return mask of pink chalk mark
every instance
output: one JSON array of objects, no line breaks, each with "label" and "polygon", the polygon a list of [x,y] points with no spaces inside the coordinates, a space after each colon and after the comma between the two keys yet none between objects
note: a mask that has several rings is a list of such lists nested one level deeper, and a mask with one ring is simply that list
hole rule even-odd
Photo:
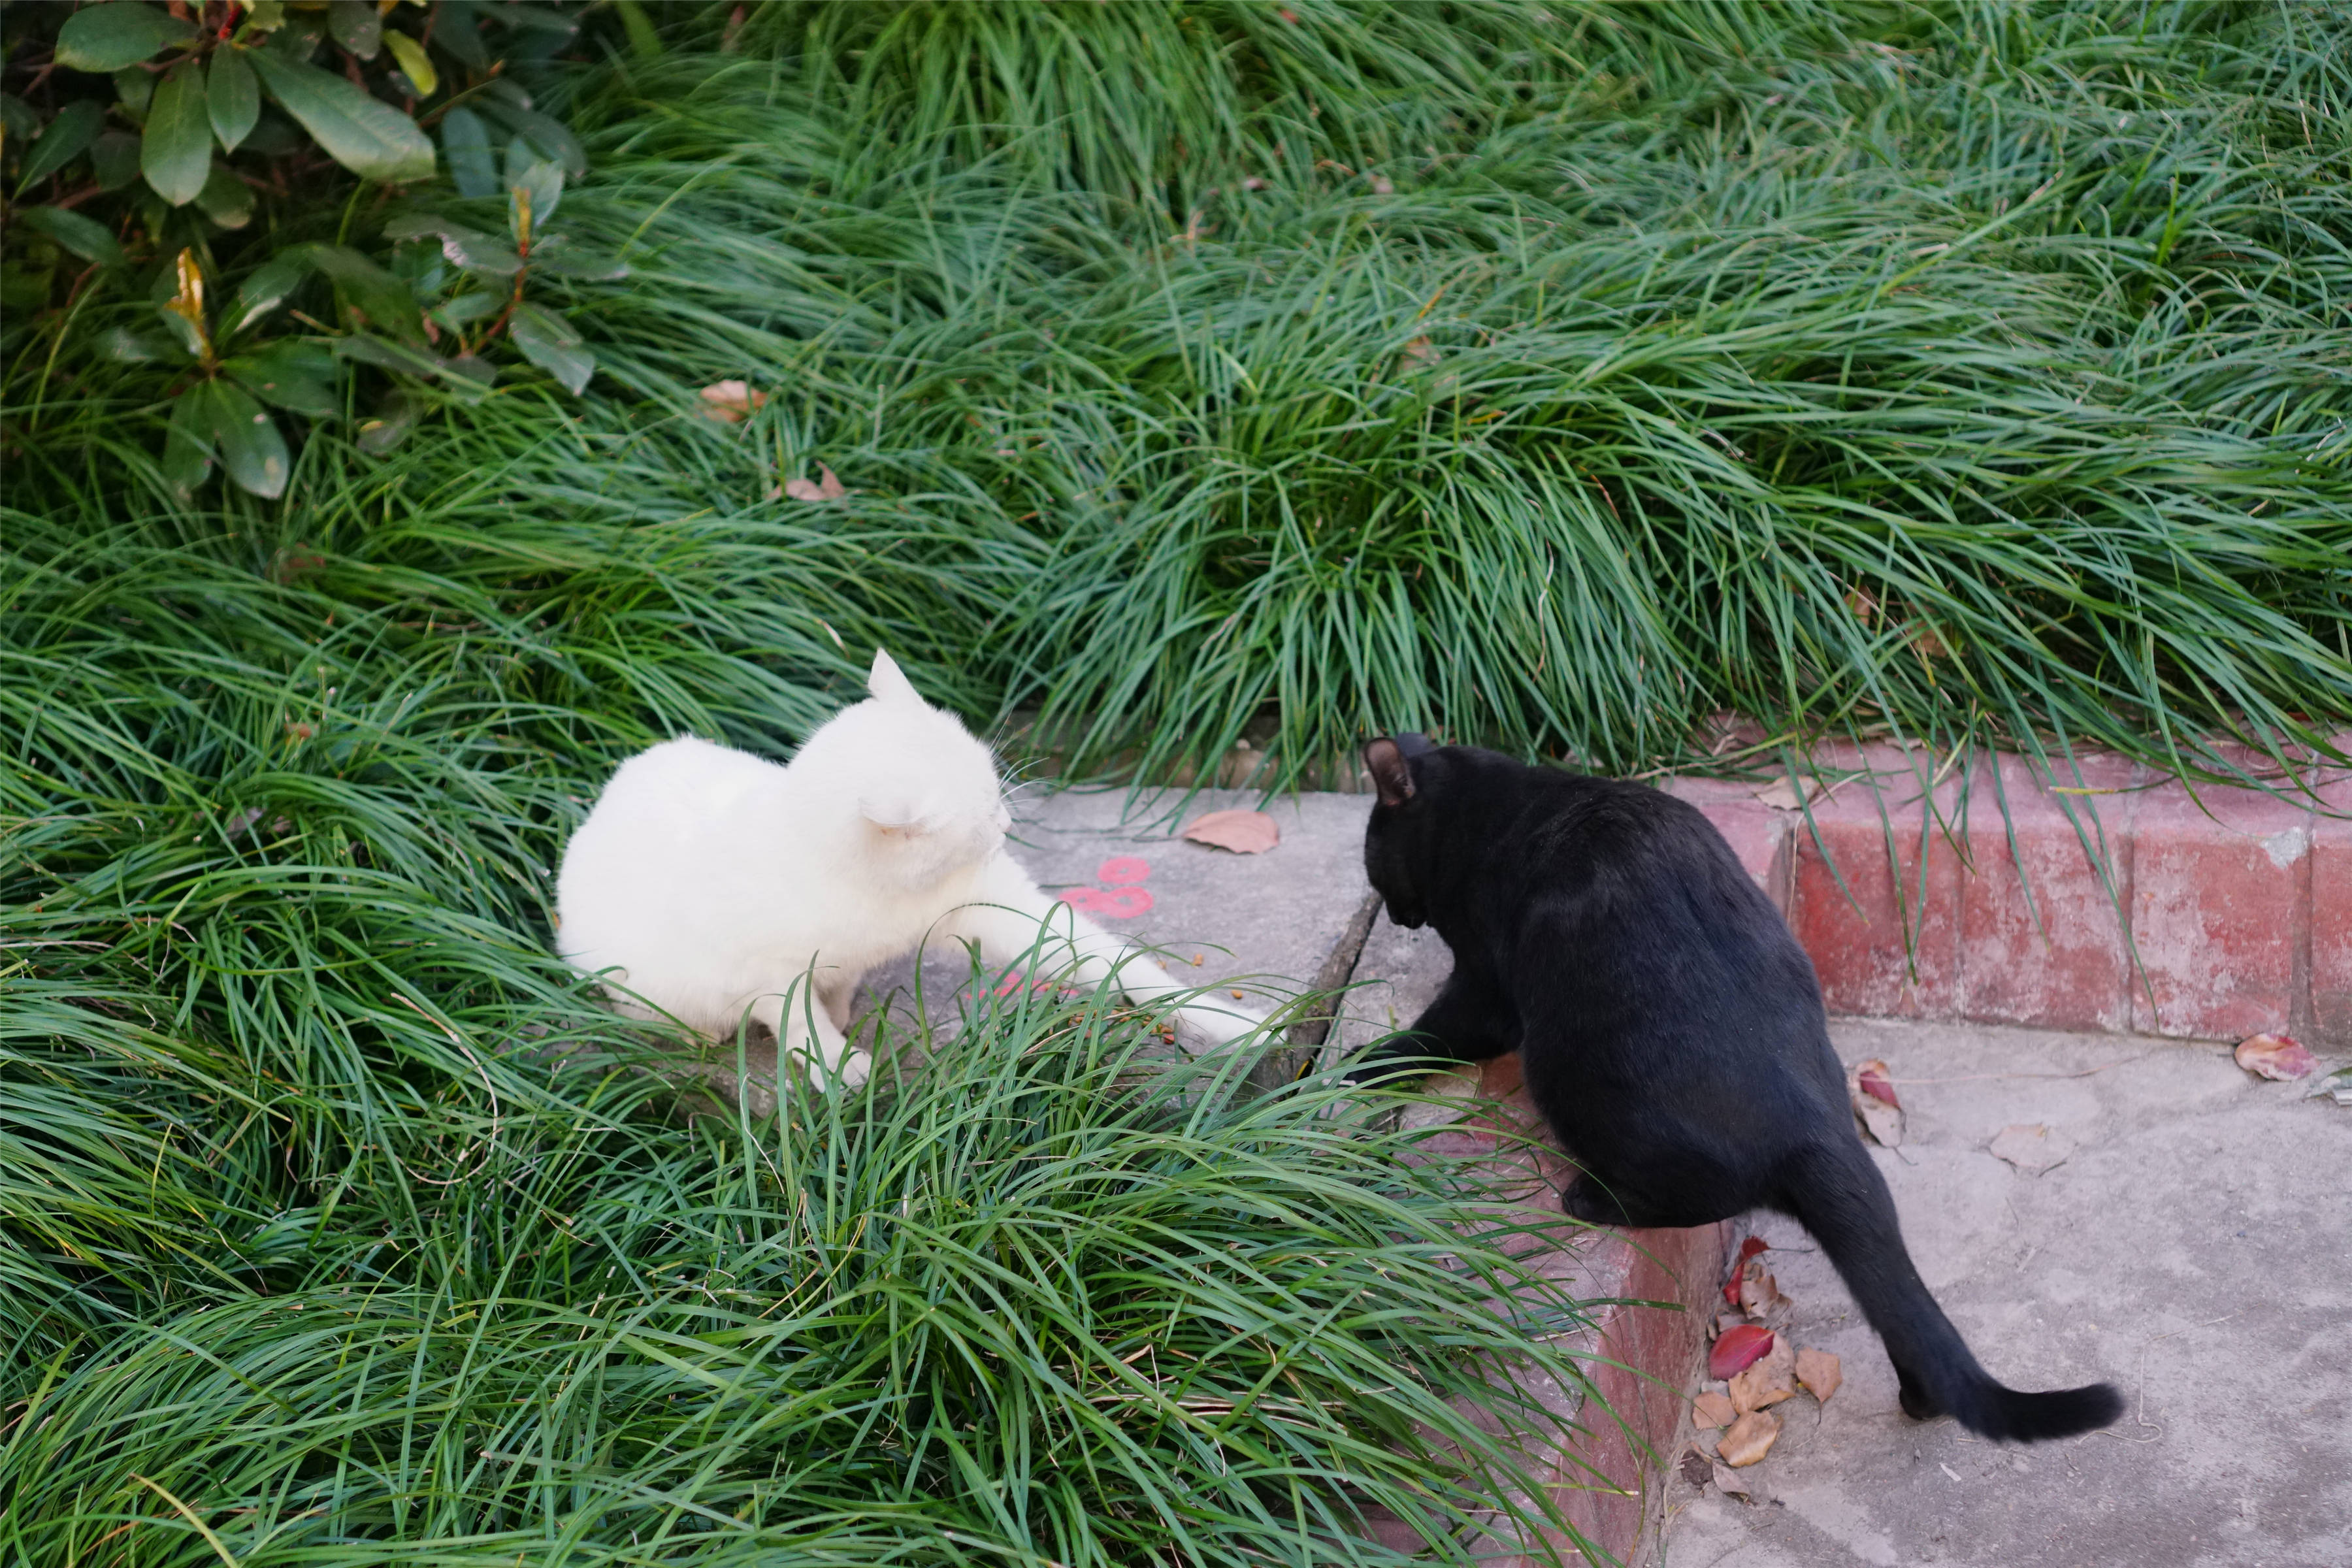
[{"label": "pink chalk mark", "polygon": [[1141,883],[1149,877],[1149,863],[1141,858],[1130,856],[1118,856],[1106,859],[1098,868],[1097,878],[1100,882],[1114,887]]}]

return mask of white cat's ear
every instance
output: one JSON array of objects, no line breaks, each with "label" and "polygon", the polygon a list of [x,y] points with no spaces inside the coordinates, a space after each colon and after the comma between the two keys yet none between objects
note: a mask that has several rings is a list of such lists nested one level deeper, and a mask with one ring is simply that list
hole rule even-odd
[{"label": "white cat's ear", "polygon": [[886,651],[877,647],[869,675],[868,689],[871,696],[886,702],[904,702],[921,705],[921,699],[897,664]]},{"label": "white cat's ear", "polygon": [[887,832],[904,833],[919,829],[926,818],[920,803],[909,797],[893,795],[866,795],[859,798],[859,812],[866,820]]}]

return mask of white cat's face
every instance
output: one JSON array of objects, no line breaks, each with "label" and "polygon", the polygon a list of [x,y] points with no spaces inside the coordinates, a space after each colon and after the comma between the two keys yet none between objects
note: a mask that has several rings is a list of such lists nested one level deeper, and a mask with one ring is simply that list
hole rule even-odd
[{"label": "white cat's face", "polygon": [[955,716],[924,703],[886,653],[877,652],[869,683],[870,700],[847,708],[814,733],[793,760],[793,768],[822,777],[853,801],[862,847],[876,879],[908,891],[930,887],[957,871],[982,863],[999,852],[1010,822],[992,754]]}]

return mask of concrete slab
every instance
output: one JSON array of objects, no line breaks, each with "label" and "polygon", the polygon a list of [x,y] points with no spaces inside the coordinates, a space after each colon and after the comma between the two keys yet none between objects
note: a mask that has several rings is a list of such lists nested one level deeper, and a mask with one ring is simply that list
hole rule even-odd
[{"label": "concrete slab", "polygon": [[[1845,1383],[1829,1404],[1790,1400],[1782,1436],[1751,1477],[1771,1500],[1757,1507],[1672,1481],[1664,1568],[1811,1568],[1854,1563],[1947,1564],[1958,1568],[2336,1568],[2352,1558],[2352,1475],[2345,1425],[2352,1390],[2345,1338],[2352,1307],[2352,1113],[2297,1085],[2256,1080],[2219,1050],[2168,1041],[1958,1025],[1838,1021],[1832,1028],[1843,1058],[1885,1058],[1903,1095],[1909,1123],[1903,1149],[1878,1152],[1920,1270],[1990,1370],[2016,1387],[2044,1388],[2108,1378],[2130,1403],[2116,1428],[2053,1444],[2008,1448],[1972,1439],[1948,1420],[1914,1424],[1897,1413],[1893,1371],[1833,1273],[1793,1221],[1759,1216],[1772,1270],[1795,1304],[1794,1341],[1840,1354]],[[2066,1162],[2032,1177],[1993,1157],[1985,1145],[2007,1125],[2040,1122],[2075,1143]]]}]

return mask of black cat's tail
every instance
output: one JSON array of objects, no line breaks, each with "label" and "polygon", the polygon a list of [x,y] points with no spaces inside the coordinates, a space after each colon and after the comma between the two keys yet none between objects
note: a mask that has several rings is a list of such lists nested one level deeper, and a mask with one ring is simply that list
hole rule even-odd
[{"label": "black cat's tail", "polygon": [[1948,1413],[1973,1433],[1997,1440],[2036,1441],[2065,1436],[2109,1425],[2121,1414],[2122,1401],[2112,1384],[2099,1384],[2042,1394],[2006,1388],[1986,1373],[1921,1280],[1903,1242],[1891,1193],[1857,1138],[1843,1146],[1812,1146],[1796,1155],[1785,1175],[1781,1204],[1817,1238],[1884,1343],[1900,1378],[1902,1408],[1917,1419]]}]

